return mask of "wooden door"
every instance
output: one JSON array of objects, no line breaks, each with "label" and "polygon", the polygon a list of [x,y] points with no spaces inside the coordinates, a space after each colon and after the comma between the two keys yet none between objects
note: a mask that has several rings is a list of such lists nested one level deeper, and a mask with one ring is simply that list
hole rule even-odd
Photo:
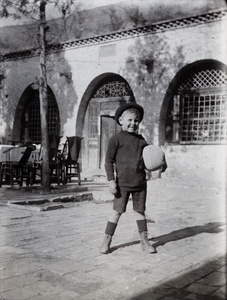
[{"label": "wooden door", "polygon": [[115,122],[114,117],[106,116],[101,116],[101,130],[100,149],[100,160],[99,168],[103,169],[104,167],[106,151],[107,151],[108,143],[109,139],[115,134],[121,130],[121,127]]}]

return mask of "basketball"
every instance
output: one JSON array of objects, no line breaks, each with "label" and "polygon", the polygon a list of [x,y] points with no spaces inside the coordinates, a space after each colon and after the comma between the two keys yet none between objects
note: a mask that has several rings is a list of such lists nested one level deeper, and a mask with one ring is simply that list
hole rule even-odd
[{"label": "basketball", "polygon": [[165,156],[164,153],[160,147],[152,145],[147,145],[143,150],[143,159],[146,170],[151,171],[155,171],[159,169],[160,169],[163,164]]}]

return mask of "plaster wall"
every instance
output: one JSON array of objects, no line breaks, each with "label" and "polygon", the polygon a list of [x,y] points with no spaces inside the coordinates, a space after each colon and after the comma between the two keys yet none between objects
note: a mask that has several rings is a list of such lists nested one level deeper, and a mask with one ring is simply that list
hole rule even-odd
[{"label": "plaster wall", "polygon": [[[116,40],[103,43],[89,45],[50,54],[47,56],[48,66],[48,83],[54,94],[59,107],[61,126],[61,135],[66,136],[75,135],[77,129],[76,124],[80,104],[85,98],[86,91],[94,79],[103,74],[110,73],[121,75],[129,84],[137,102],[145,107],[145,115],[140,127],[141,132],[149,143],[158,144],[160,134],[159,130],[160,112],[163,101],[169,86],[176,74],[187,65],[201,60],[210,59],[219,61],[227,65],[226,47],[227,43],[227,36],[225,30],[227,26],[227,19],[218,21],[165,31],[153,34]],[[39,77],[38,57],[28,58],[1,63],[1,72],[5,74],[4,86],[2,93],[2,121],[0,126],[2,142],[7,143],[12,140],[12,130],[17,104],[24,90]],[[185,171],[195,177],[200,172],[198,178],[209,174],[209,180],[217,178],[216,173],[224,174],[223,160],[225,162],[225,146],[172,146],[165,146],[169,167],[165,176],[182,176],[185,169],[185,164],[191,167]],[[153,64],[151,69],[144,63],[145,58]]]},{"label": "plaster wall", "polygon": [[[217,193],[222,191],[224,194],[226,191],[226,178],[227,174],[226,169],[227,159],[226,161],[227,145],[193,145],[188,146],[184,145],[169,145],[167,146],[163,146],[162,148],[165,153],[168,164],[168,168],[166,172],[162,174],[162,178],[168,177],[172,178],[176,183],[176,181],[180,184],[187,186],[200,189],[200,188],[216,190]],[[154,178],[158,174],[153,174]]]},{"label": "plaster wall", "polygon": [[[75,133],[76,120],[79,104],[87,88],[93,79],[101,74],[108,73],[112,73],[119,74],[127,80],[135,96],[136,101],[146,107],[146,112],[144,120],[144,124],[150,124],[148,132],[144,129],[142,123],[141,129],[150,141],[158,134],[157,124],[159,117],[160,108],[165,94],[171,81],[179,70],[188,64],[197,61],[205,59],[212,59],[220,61],[227,64],[226,50],[227,38],[225,31],[227,20],[219,22],[214,22],[181,28],[144,36],[116,40],[101,44],[80,47],[59,52],[53,53],[47,56],[48,66],[48,84],[55,94],[57,102],[59,106],[61,123],[61,134],[66,135]],[[10,111],[6,118],[3,116],[2,128],[7,124],[12,125],[15,110],[20,97],[27,86],[34,82],[39,75],[38,57],[35,57],[26,59],[10,61],[3,63],[2,68],[6,76],[4,88],[2,95],[5,109],[5,112]],[[150,57],[155,61],[153,72],[149,73],[144,70],[145,83],[141,85],[137,78],[140,74],[138,68],[144,69],[139,59],[145,56]],[[10,129],[6,132],[0,132],[4,136],[11,136]],[[102,54],[104,48],[109,48],[109,52]],[[155,83],[155,76],[160,78]],[[7,100],[3,98],[7,96]]]}]

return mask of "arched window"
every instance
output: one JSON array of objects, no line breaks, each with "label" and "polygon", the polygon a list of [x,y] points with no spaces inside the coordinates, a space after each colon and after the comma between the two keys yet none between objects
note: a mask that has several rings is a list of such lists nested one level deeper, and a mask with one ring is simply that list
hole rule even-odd
[{"label": "arched window", "polygon": [[180,84],[169,106],[166,121],[166,125],[165,129],[166,133],[166,141],[171,143],[192,144],[204,144],[208,143],[218,144],[227,142],[227,74],[226,70],[222,70],[217,68],[206,65],[189,74]]},{"label": "arched window", "polygon": [[[39,90],[34,90],[27,101],[25,105],[24,110],[22,117],[21,128],[21,140],[27,142],[37,143],[41,143],[41,126],[40,109]],[[57,104],[54,96],[51,90],[48,88],[48,111],[47,115],[48,133],[50,135],[59,135],[60,124],[59,113]]]}]

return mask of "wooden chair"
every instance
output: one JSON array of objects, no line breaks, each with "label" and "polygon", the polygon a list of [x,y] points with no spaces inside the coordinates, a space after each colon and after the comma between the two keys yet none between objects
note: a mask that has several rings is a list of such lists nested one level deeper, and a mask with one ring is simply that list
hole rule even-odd
[{"label": "wooden chair", "polygon": [[78,160],[80,152],[81,146],[81,142],[82,138],[77,136],[73,136],[71,137],[67,137],[67,139],[64,145],[63,152],[63,154],[65,157],[61,163],[62,165],[62,181],[64,185],[68,182],[66,181],[71,181],[72,178],[75,177],[78,179],[78,183],[80,186],[81,182],[80,171],[80,166]]},{"label": "wooden chair", "polygon": [[[61,137],[62,136],[54,135],[49,135],[49,165],[50,177],[51,183],[56,182],[59,186],[61,182],[62,170],[61,164],[60,162],[58,149]],[[35,161],[33,165],[33,169],[32,184],[40,182],[41,184],[42,182],[42,146],[41,146],[38,160]]]},{"label": "wooden chair", "polygon": [[32,165],[28,160],[33,150],[35,150],[35,146],[31,145],[28,145],[19,161],[11,161],[10,158],[10,152],[14,149],[19,149],[14,147],[13,147],[5,151],[9,152],[9,156],[7,160],[3,162],[1,162],[0,171],[0,187],[4,184],[8,184],[12,186],[13,186],[14,183],[18,184],[21,186],[23,185],[23,181],[26,181],[26,185],[27,185],[31,184],[32,172]]},{"label": "wooden chair", "polygon": [[50,135],[49,138],[49,162],[50,178],[51,182],[56,182],[59,186],[62,180],[62,168],[60,158],[61,153],[60,153],[58,149],[61,137],[62,136],[54,135]]}]

